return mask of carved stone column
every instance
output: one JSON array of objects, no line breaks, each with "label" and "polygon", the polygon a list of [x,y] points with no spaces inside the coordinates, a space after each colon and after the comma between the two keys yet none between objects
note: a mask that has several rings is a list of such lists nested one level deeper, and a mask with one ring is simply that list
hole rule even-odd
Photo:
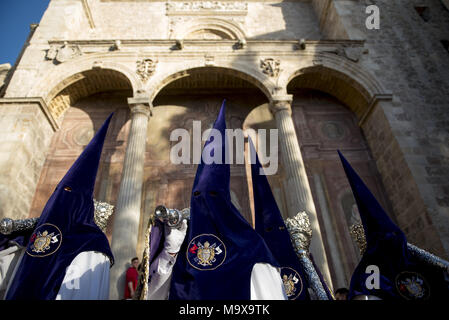
[{"label": "carved stone column", "polygon": [[312,195],[301,152],[291,113],[291,109],[292,95],[273,97],[270,106],[271,111],[274,115],[279,133],[279,142],[282,162],[285,173],[284,187],[286,191],[287,204],[288,210],[288,216],[292,219],[299,211],[305,211],[309,217],[313,234],[310,247],[310,250],[328,285],[332,284],[323,241]]},{"label": "carved stone column", "polygon": [[113,227],[111,248],[115,259],[115,265],[111,268],[110,279],[110,299],[119,299],[123,298],[125,283],[125,274],[130,261],[133,257],[138,256],[136,251],[139,229],[139,223],[141,212],[141,207],[142,187],[144,175],[144,169],[145,151],[148,123],[150,115],[150,107],[139,99],[128,99],[131,110],[131,127],[129,133],[122,175],[118,197]]}]

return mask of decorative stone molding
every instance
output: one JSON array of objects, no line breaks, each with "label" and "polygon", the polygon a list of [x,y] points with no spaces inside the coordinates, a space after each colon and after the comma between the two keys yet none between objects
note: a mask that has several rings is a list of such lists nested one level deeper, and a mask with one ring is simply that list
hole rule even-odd
[{"label": "decorative stone molding", "polygon": [[194,1],[190,2],[166,2],[166,13],[168,16],[173,15],[246,15],[248,10],[248,4],[245,2],[235,1],[231,2],[215,1]]},{"label": "decorative stone molding", "polygon": [[47,51],[46,58],[49,60],[54,60],[58,63],[62,63],[72,59],[79,56],[83,54],[81,48],[77,45],[69,45],[68,42],[64,42],[63,46],[51,45],[49,50]]},{"label": "decorative stone molding", "polygon": [[267,59],[262,59],[260,62],[260,69],[261,67],[263,73],[268,75],[270,77],[276,77],[279,75],[280,69],[280,61],[279,59],[269,58],[265,58]]},{"label": "decorative stone molding", "polygon": [[242,22],[236,21],[234,19],[219,17],[206,17],[202,18],[193,16],[177,16],[169,18],[169,39],[188,39],[211,40],[237,40],[246,38],[245,34],[242,28]]},{"label": "decorative stone molding", "polygon": [[143,81],[147,81],[155,71],[158,61],[156,60],[151,59],[147,58],[148,59],[144,59],[137,61],[137,67],[136,72],[140,77]]}]

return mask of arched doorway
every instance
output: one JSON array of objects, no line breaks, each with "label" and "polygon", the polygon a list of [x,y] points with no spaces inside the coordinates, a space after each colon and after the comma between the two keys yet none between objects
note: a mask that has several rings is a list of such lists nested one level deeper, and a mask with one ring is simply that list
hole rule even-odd
[{"label": "arched doorway", "polygon": [[[190,197],[197,166],[193,161],[193,122],[201,122],[201,132],[212,127],[223,100],[226,99],[226,120],[228,129],[245,129],[245,121],[253,110],[262,106],[268,107],[269,100],[264,92],[255,84],[256,80],[252,79],[240,72],[225,68],[205,67],[188,70],[180,74],[171,76],[162,82],[156,95],[153,100],[152,116],[148,127],[143,190],[142,215],[140,222],[137,253],[143,250],[144,232],[149,216],[157,205],[162,204],[168,207],[181,208],[190,207]],[[234,203],[245,218],[252,224],[251,203],[251,198],[248,192],[247,165],[233,163],[231,167],[231,196]],[[191,162],[187,164],[173,164],[170,160],[170,149],[180,141],[170,141],[170,134],[176,129],[186,129],[191,136],[190,147]]]},{"label": "arched doorway", "polygon": [[369,94],[354,81],[349,78],[322,68],[312,68],[291,79],[287,87],[288,93],[293,95],[292,114],[316,209],[334,288],[348,287],[352,273],[360,259],[360,254],[349,232],[349,228],[359,218],[353,207],[355,203],[350,186],[337,154],[337,150],[341,151],[348,159],[387,211],[390,207],[376,164],[362,130],[359,126],[359,120],[365,114],[369,104]]},{"label": "arched doorway", "polygon": [[[39,216],[44,206],[57,184],[77,158],[110,113],[114,113],[105,141],[95,186],[94,197],[98,200],[115,204],[118,193],[129,126],[129,109],[126,98],[132,96],[133,91],[129,80],[119,72],[107,69],[98,69],[76,73],[55,86],[50,92],[47,98],[49,110],[60,126],[59,130],[55,132],[50,143],[30,210],[30,217]],[[111,238],[111,231],[109,227],[106,234]],[[112,216],[109,226],[114,221]]]}]

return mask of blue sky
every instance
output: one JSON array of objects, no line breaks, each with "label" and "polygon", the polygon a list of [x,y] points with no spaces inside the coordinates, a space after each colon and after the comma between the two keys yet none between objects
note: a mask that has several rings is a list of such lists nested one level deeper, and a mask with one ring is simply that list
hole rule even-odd
[{"label": "blue sky", "polygon": [[10,63],[12,67],[26,40],[29,33],[29,25],[33,23],[39,23],[42,16],[48,6],[49,0],[0,0],[0,64]]}]

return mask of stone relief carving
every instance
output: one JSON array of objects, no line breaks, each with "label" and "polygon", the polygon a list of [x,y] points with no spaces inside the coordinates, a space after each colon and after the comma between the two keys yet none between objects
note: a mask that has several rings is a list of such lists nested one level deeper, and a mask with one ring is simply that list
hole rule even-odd
[{"label": "stone relief carving", "polygon": [[83,54],[82,51],[78,45],[69,45],[66,41],[62,46],[52,45],[48,51],[47,50],[46,58],[49,60],[54,60],[59,63],[63,63],[64,62],[72,59]]},{"label": "stone relief carving", "polygon": [[349,60],[354,62],[358,62],[363,54],[367,54],[368,53],[368,49],[360,47],[351,47],[343,45],[341,45],[331,50],[321,51],[324,53],[330,53],[338,55],[344,57]]},{"label": "stone relief carving", "polygon": [[77,129],[74,133],[73,138],[74,142],[80,146],[86,146],[94,136],[94,130],[89,126],[85,126],[87,127],[77,128]]},{"label": "stone relief carving", "polygon": [[338,140],[344,138],[346,134],[345,130],[341,123],[336,121],[327,121],[321,124],[321,131],[323,135],[327,138],[331,140]]},{"label": "stone relief carving", "polygon": [[271,77],[277,77],[280,71],[280,60],[271,58],[261,59],[260,68],[261,68],[263,73],[264,73]]},{"label": "stone relief carving", "polygon": [[156,60],[151,59],[147,58],[148,59],[144,59],[137,61],[137,67],[136,72],[140,77],[143,81],[144,81],[148,80],[155,71],[158,61]]},{"label": "stone relief carving", "polygon": [[358,47],[344,47],[343,49],[344,55],[346,58],[354,62],[358,62],[363,52],[364,52],[362,48]]},{"label": "stone relief carving", "polygon": [[247,11],[249,5],[245,2],[234,1],[234,2],[209,1],[195,1],[193,2],[167,2],[166,4],[167,12],[186,11],[211,11],[209,10],[218,11]]},{"label": "stone relief carving", "polygon": [[46,58],[49,60],[51,60],[55,59],[58,51],[58,46],[52,45],[48,51],[47,50]]}]

